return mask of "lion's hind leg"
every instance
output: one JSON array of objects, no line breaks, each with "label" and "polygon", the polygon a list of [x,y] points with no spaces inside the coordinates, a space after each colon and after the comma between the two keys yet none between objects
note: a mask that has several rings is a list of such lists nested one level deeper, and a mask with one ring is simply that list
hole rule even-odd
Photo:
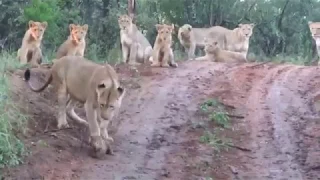
[{"label": "lion's hind leg", "polygon": [[84,126],[89,126],[89,123],[85,120],[77,115],[74,110],[75,102],[76,101],[74,101],[70,98],[68,103],[67,104],[67,115],[72,119],[76,121],[81,124],[86,125]]},{"label": "lion's hind leg", "polygon": [[58,94],[58,104],[59,106],[58,111],[58,115],[57,119],[58,123],[57,125],[58,129],[61,129],[63,127],[69,127],[68,123],[66,119],[66,113],[67,95],[67,91],[66,82],[62,82],[64,83],[59,84],[59,87],[57,92]]},{"label": "lion's hind leg", "polygon": [[152,63],[153,61],[153,59],[149,57],[152,57],[152,48],[153,47],[149,46],[144,50],[144,56],[143,60],[144,58],[144,63],[148,63],[146,62]]}]

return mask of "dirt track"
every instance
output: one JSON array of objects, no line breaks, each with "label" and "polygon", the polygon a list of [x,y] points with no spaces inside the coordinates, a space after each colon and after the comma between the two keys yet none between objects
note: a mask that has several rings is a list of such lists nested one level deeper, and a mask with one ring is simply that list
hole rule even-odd
[{"label": "dirt track", "polygon": [[[252,67],[253,63],[238,66],[207,62],[189,62],[181,63],[178,69],[155,68],[151,70],[141,70],[143,75],[135,78],[129,77],[125,67],[117,68],[129,91],[124,99],[120,114],[114,124],[119,124],[118,131],[113,135],[115,156],[107,156],[105,160],[96,160],[88,157],[87,151],[88,147],[78,139],[86,136],[82,128],[74,125],[74,129],[45,134],[42,131],[47,128],[54,128],[55,99],[49,91],[40,94],[40,96],[27,90],[21,79],[15,75],[11,77],[17,97],[22,103],[33,107],[27,111],[34,117],[36,123],[31,125],[36,131],[37,136],[30,137],[27,142],[35,142],[40,139],[46,141],[49,146],[31,145],[35,155],[26,160],[26,165],[8,171],[8,176],[18,179],[86,179],[126,180],[133,179],[142,180],[163,179],[178,180],[195,180],[211,176],[218,180],[231,179],[256,180],[282,179],[309,180],[320,179],[320,119],[313,106],[313,98],[320,94],[320,69],[316,67],[311,67],[288,65],[263,65]],[[246,118],[240,119],[233,119],[233,129],[226,132],[226,136],[233,139],[233,144],[251,151],[243,151],[236,149],[232,149],[227,152],[223,152],[219,158],[212,157],[212,151],[208,146],[199,143],[199,136],[204,130],[193,126],[203,120],[197,113],[199,104],[211,97],[217,98],[225,104],[235,107],[236,111]],[[229,165],[237,172],[231,172]]]}]

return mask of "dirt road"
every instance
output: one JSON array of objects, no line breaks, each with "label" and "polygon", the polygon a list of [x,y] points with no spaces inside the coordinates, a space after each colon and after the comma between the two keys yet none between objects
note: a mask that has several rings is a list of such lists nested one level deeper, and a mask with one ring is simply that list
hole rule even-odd
[{"label": "dirt road", "polygon": [[[55,99],[50,91],[45,92],[40,95],[29,91],[18,76],[22,72],[18,72],[11,77],[17,97],[24,104],[28,103],[32,108],[26,111],[34,117],[35,123],[31,123],[35,132],[26,142],[34,142],[45,141],[48,146],[44,147],[34,143],[30,146],[36,154],[28,158],[25,165],[6,171],[9,177],[16,179],[64,179],[135,180],[170,179],[196,180],[211,176],[216,179],[271,180],[283,180],[288,179],[303,180],[320,179],[320,121],[313,105],[313,100],[320,92],[320,72],[318,67],[312,67],[270,64],[253,66],[255,64],[234,65],[209,62],[200,62],[188,61],[180,64],[178,69],[156,68],[151,70],[141,69],[141,76],[133,77],[123,67],[117,68],[128,89],[126,97],[123,102],[119,116],[114,123],[119,125],[118,131],[113,135],[114,141],[114,156],[107,156],[105,160],[98,160],[88,157],[87,152],[88,147],[81,142],[84,133],[81,127],[74,126],[72,130],[50,133],[43,133],[43,129],[54,128]],[[247,150],[241,150],[234,148],[221,153],[218,157],[214,156],[210,147],[199,142],[199,137],[204,130],[196,126],[205,119],[197,114],[199,104],[210,98],[216,98],[224,104],[234,107],[244,118],[232,120],[232,129],[226,130],[224,134],[233,140],[233,144]]]}]

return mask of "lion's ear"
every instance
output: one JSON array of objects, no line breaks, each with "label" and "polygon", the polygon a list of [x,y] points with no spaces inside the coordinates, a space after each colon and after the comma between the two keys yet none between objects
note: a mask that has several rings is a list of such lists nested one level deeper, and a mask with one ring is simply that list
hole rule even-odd
[{"label": "lion's ear", "polygon": [[89,30],[88,29],[88,24],[86,24],[82,26],[82,29],[85,31]]},{"label": "lion's ear", "polygon": [[204,39],[204,43],[208,43],[208,38],[206,36]]},{"label": "lion's ear", "polygon": [[32,20],[31,19],[28,23],[30,29],[31,28],[35,25],[35,22]]},{"label": "lion's ear", "polygon": [[309,25],[313,23],[312,21],[308,21],[308,23]]},{"label": "lion's ear", "polygon": [[255,23],[251,23],[250,26],[253,27],[255,26]]},{"label": "lion's ear", "polygon": [[242,23],[241,23],[237,26],[241,28],[243,25]]},{"label": "lion's ear", "polygon": [[125,89],[122,87],[118,87],[117,89],[120,95],[120,96],[124,93]]},{"label": "lion's ear", "polygon": [[48,24],[46,21],[42,22],[41,24],[43,28],[47,28]]},{"label": "lion's ear", "polygon": [[174,24],[173,25],[172,23],[170,28],[171,28],[173,31],[175,27]]},{"label": "lion's ear", "polygon": [[73,24],[70,24],[69,26],[69,30],[72,31],[75,27],[77,25]]},{"label": "lion's ear", "polygon": [[163,25],[161,24],[156,24],[155,26],[157,30],[158,31],[162,29]]},{"label": "lion's ear", "polygon": [[100,83],[99,85],[98,83],[98,89],[106,88],[106,85],[104,83]]}]

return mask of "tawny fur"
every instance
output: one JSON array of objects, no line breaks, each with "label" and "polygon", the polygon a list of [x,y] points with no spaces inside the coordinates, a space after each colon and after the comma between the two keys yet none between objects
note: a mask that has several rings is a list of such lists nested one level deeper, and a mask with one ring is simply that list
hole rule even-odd
[{"label": "tawny fur", "polygon": [[217,40],[220,45],[222,49],[241,53],[244,57],[245,58],[247,57],[247,53],[249,48],[249,43],[251,35],[252,36],[254,25],[253,23],[249,24],[239,24],[238,27],[232,30],[219,26],[214,26],[210,28],[210,31],[208,35],[208,38],[212,38]]},{"label": "tawny fur", "polygon": [[147,63],[152,53],[152,47],[148,40],[146,38],[138,29],[136,25],[132,22],[132,18],[127,15],[121,15],[118,19],[118,24],[120,28],[120,37],[122,49],[123,62],[127,63],[131,65],[136,65],[142,63]]},{"label": "tawny fur", "polygon": [[205,44],[204,40],[208,35],[210,31],[210,28],[194,28],[189,24],[185,24],[179,28],[178,33],[178,38],[180,43],[184,48],[188,56],[188,59],[194,59],[195,57],[195,53],[196,47],[203,48]]},{"label": "tawny fur", "polygon": [[[317,53],[320,58],[320,22],[313,22],[309,21],[308,23],[311,35],[314,40],[315,40],[317,49]],[[320,61],[318,61],[318,65],[320,65]]]},{"label": "tawny fur", "polygon": [[158,33],[154,44],[152,55],[150,58],[152,62],[151,66],[167,67],[171,66],[172,67],[178,67],[178,65],[174,60],[174,56],[173,51],[171,47],[172,43],[172,34],[174,29],[174,25],[158,24],[156,26],[155,24]]},{"label": "tawny fur", "polygon": [[87,33],[88,29],[88,25],[87,24],[83,25],[84,26],[74,24],[70,24],[69,26],[70,34],[67,40],[62,44],[60,46],[57,51],[56,58],[57,59],[59,59],[64,56],[82,56],[83,58],[84,54],[86,45],[86,40],[85,40]]},{"label": "tawny fur", "polygon": [[221,49],[221,48],[217,40],[211,40],[210,43],[207,39],[206,41],[205,48],[204,48],[206,55],[201,57],[198,57],[194,60],[203,60],[219,62],[241,62],[243,63],[247,61],[245,57],[240,53],[226,50]]},{"label": "tawny fur", "polygon": [[[85,125],[89,126],[91,140],[93,147],[99,151],[106,152],[106,144],[114,141],[108,134],[107,128],[115,113],[120,108],[125,91],[125,89],[120,86],[117,74],[111,66],[107,64],[103,65],[97,64],[80,56],[65,56],[59,59],[56,59],[49,72],[49,77],[43,86],[39,88],[35,88],[30,82],[30,71],[28,68],[25,73],[25,78],[29,87],[34,91],[37,92],[43,91],[50,83],[56,88],[58,97],[58,105],[57,126],[59,129],[63,127],[68,127],[68,123],[66,119],[67,115],[78,122]],[[77,102],[84,103],[87,121],[79,117],[74,111],[74,103]]]},{"label": "tawny fur", "polygon": [[254,27],[254,24],[239,24],[239,27],[232,30],[219,26],[215,26],[207,28],[193,28],[190,24],[186,24],[179,28],[178,34],[178,38],[180,42],[185,49],[188,54],[188,59],[192,59],[196,56],[194,54],[196,47],[204,47],[205,44],[204,39],[207,38],[213,38],[217,40],[221,46],[221,48],[227,50],[242,53],[245,58],[248,52],[249,44],[249,40],[252,34],[252,31]]},{"label": "tawny fur", "polygon": [[30,26],[29,27],[25,34],[23,38],[21,47],[18,49],[17,53],[17,57],[20,63],[20,64],[24,64],[29,63],[34,67],[39,67],[42,61],[42,57],[41,42],[43,38],[43,35],[47,27],[47,22],[37,22],[30,20],[28,24]]}]

